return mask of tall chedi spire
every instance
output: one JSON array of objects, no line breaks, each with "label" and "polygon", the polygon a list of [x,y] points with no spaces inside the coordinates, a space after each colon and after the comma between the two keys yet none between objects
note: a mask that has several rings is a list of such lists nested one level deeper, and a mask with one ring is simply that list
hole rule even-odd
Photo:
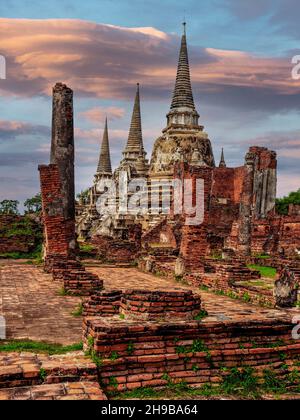
[{"label": "tall chedi spire", "polygon": [[224,148],[222,148],[222,150],[220,162],[219,167],[222,168],[226,168],[227,166],[225,161]]},{"label": "tall chedi spire", "polygon": [[186,31],[186,24],[184,21],[184,30],[181,41],[181,45],[178,64],[176,80],[170,111],[167,116],[168,122],[168,127],[172,125],[180,126],[181,125],[193,127],[198,127],[199,115],[196,110],[194,100],[191,83],[189,62],[188,53]]},{"label": "tall chedi spire", "polygon": [[148,167],[148,162],[146,159],[146,152],[144,148],[143,142],[142,129],[141,112],[140,99],[140,86],[141,85],[137,84],[137,88],[134,105],[131,122],[128,139],[126,147],[123,153],[123,159],[121,163],[122,166],[128,164],[137,170],[137,172],[145,172]]},{"label": "tall chedi spire", "polygon": [[199,115],[196,108],[193,95],[190,72],[186,28],[186,23],[183,23],[184,29],[182,36],[178,63],[176,80],[170,110],[167,116],[167,127],[163,130],[162,134],[155,142],[152,154],[149,173],[150,177],[156,180],[161,179],[171,179],[174,173],[174,167],[178,161],[183,161],[193,166],[206,167],[216,167],[210,140],[202,125],[199,125]]},{"label": "tall chedi spire", "polygon": [[98,178],[104,175],[112,175],[112,169],[110,153],[109,139],[108,132],[108,124],[107,117],[105,121],[105,126],[104,130],[102,143],[100,153],[96,177]]}]

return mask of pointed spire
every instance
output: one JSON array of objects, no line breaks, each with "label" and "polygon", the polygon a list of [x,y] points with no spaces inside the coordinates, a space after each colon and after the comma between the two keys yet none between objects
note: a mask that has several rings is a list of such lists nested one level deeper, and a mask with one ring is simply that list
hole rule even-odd
[{"label": "pointed spire", "polygon": [[224,151],[223,147],[222,149],[221,158],[219,166],[221,168],[226,168],[227,166],[225,160]]},{"label": "pointed spire", "polygon": [[188,54],[186,35],[186,22],[183,23],[184,28],[184,32],[182,36],[180,53],[179,58],[177,73],[175,88],[172,102],[171,107],[171,111],[177,108],[186,107],[195,110],[195,106],[194,101],[190,77],[190,72]]},{"label": "pointed spire", "polygon": [[98,167],[97,169],[97,173],[105,173],[112,174],[112,170],[110,154],[109,140],[108,133],[108,124],[107,117],[105,121],[105,126],[101,148]]},{"label": "pointed spire", "polygon": [[137,86],[137,90],[135,100],[132,117],[128,140],[126,148],[126,152],[134,151],[141,152],[144,150],[143,144],[142,131],[141,115],[140,102],[140,86],[138,82]]}]

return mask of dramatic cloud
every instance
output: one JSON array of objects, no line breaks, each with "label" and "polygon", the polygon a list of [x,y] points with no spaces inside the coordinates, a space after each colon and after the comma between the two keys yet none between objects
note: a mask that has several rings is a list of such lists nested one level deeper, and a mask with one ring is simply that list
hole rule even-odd
[{"label": "dramatic cloud", "polygon": [[80,116],[91,122],[99,124],[99,123],[103,123],[105,121],[106,117],[110,120],[115,120],[123,118],[125,114],[125,109],[116,107],[96,107],[80,113],[79,116]]},{"label": "dramatic cloud", "polygon": [[[158,100],[169,99],[174,83],[179,42],[178,37],[169,35],[153,28],[125,28],[76,20],[26,20],[0,19],[1,52],[6,56],[8,64],[8,79],[0,84],[1,94],[34,95],[50,95],[52,85],[57,81],[64,81],[72,87],[77,95],[87,97],[92,96],[104,99],[131,99],[134,94],[134,86],[137,81],[141,82],[144,98]],[[277,102],[277,109],[299,108],[300,100],[300,81],[291,80],[291,57],[273,58],[266,58],[236,51],[190,47],[190,58],[195,94],[205,95],[213,101],[219,101],[219,95],[228,105],[240,107],[240,98],[247,94],[249,98],[249,107],[262,106],[272,109]],[[103,115],[101,111],[92,110],[86,116],[94,120],[103,119]],[[244,99],[244,108],[248,109],[248,101]]]}]

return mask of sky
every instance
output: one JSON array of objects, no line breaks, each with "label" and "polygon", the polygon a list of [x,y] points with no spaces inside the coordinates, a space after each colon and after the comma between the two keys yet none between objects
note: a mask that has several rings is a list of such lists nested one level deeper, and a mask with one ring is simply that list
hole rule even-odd
[{"label": "sky", "polygon": [[39,191],[38,164],[48,164],[51,132],[51,92],[55,82],[64,82],[74,90],[76,164],[76,192],[91,186],[97,165],[105,118],[108,117],[113,166],[117,167],[126,144],[137,81],[141,84],[143,131],[145,145],[149,159],[154,142],[166,125],[166,115],[169,109],[174,86],[183,20],[187,20],[187,31],[193,89],[200,120],[211,140],[217,163],[224,146],[227,166],[242,166],[248,146],[259,145],[270,148],[278,153],[278,197],[300,188],[300,80],[292,79],[292,56],[299,55],[300,26],[298,20],[300,13],[300,2],[296,0],[179,0],[85,0],[52,0],[48,2],[20,0],[2,0],[0,4],[0,54],[6,59],[6,79],[0,81],[0,199],[16,199],[22,202]]}]

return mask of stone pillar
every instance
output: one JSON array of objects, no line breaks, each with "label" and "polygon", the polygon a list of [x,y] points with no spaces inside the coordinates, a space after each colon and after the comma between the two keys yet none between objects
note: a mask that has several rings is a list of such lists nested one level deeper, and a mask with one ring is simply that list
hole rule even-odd
[{"label": "stone pillar", "polygon": [[253,197],[254,168],[254,164],[255,158],[254,154],[249,152],[246,156],[245,161],[245,171],[246,171],[243,185],[243,189],[241,197],[240,210],[239,222],[238,241],[238,249],[239,253],[247,256],[251,254],[251,233],[252,219]]},{"label": "stone pillar", "polygon": [[75,219],[75,207],[74,160],[74,135],[73,112],[73,91],[65,85],[57,82],[53,90],[53,101],[52,130],[51,157],[50,163],[57,165],[59,170],[61,183],[61,191],[63,211],[64,217],[67,219]]},{"label": "stone pillar", "polygon": [[51,152],[51,164],[47,166],[44,165],[39,167],[40,175],[44,224],[45,238],[45,264],[47,269],[47,264],[52,265],[49,261],[61,257],[67,258],[75,256],[76,245],[75,222],[75,197],[74,174],[74,141],[73,118],[73,91],[64,85],[59,83],[54,86],[53,93],[53,118]]}]

